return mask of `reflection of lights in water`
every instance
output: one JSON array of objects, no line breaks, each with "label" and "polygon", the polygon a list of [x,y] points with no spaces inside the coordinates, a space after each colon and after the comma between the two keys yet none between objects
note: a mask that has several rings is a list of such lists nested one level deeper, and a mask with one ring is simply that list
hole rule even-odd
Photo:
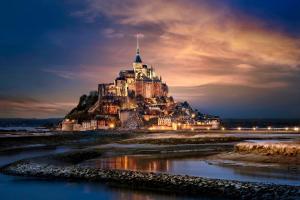
[{"label": "reflection of lights in water", "polygon": [[[107,158],[102,159],[102,162],[105,163],[115,169],[138,170],[144,171],[161,172],[168,172],[178,174],[185,174],[193,176],[206,176],[212,178],[219,178],[239,180],[248,181],[257,181],[259,182],[269,180],[275,183],[290,183],[299,185],[298,183],[299,178],[297,177],[290,176],[289,173],[279,172],[275,170],[269,171],[273,167],[269,164],[258,164],[256,163],[252,165],[251,163],[240,161],[222,161],[210,162],[195,160],[195,158],[189,159],[184,158],[184,160],[179,159],[175,158],[166,158],[164,159],[160,157],[144,155],[134,155],[130,156],[122,156],[109,159]],[[200,170],[194,170],[196,169],[202,169]]]},{"label": "reflection of lights in water", "polygon": [[104,158],[97,160],[96,160],[95,164],[97,168],[115,169],[134,170],[142,170],[155,172],[162,171],[169,171],[170,165],[169,161],[164,159],[151,158],[147,158],[147,156],[119,156],[121,157],[108,158]]},{"label": "reflection of lights in water", "polygon": [[127,169],[128,169],[128,157],[126,156],[124,156],[124,168]]},{"label": "reflection of lights in water", "polygon": [[169,172],[170,167],[169,169],[169,160],[167,160],[166,163],[166,168]]}]

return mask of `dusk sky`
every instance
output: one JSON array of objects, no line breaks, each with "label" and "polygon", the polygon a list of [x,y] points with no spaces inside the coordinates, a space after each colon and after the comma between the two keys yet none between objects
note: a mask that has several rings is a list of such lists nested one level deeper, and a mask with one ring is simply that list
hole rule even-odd
[{"label": "dusk sky", "polygon": [[300,118],[300,1],[296,0],[157,0],[150,1],[143,0],[11,0],[0,2],[0,117],[30,117],[39,118],[62,117],[77,104],[80,96],[98,88],[97,84],[103,82],[112,82],[121,69],[130,69],[135,56],[135,34],[139,33],[143,35],[140,43],[141,49],[141,56],[144,62],[153,66],[157,72],[170,87],[170,94],[180,101],[187,100],[194,107],[205,113],[217,115],[223,118]]}]

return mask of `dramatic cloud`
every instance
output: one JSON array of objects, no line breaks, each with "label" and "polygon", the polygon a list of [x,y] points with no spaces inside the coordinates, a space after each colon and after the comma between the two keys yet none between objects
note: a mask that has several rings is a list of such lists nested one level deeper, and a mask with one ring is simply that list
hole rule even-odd
[{"label": "dramatic cloud", "polygon": [[57,117],[61,117],[62,112],[63,113],[68,113],[70,109],[72,109],[75,105],[74,103],[66,102],[42,102],[31,98],[25,97],[1,97],[0,95],[0,104],[1,110],[0,117],[6,118],[11,117],[25,117],[23,118],[29,117],[29,118],[33,117],[38,118]]},{"label": "dramatic cloud", "polygon": [[76,68],[68,66],[48,68],[42,69],[42,71],[59,77],[65,79],[78,80],[82,80],[82,81],[95,83],[102,82],[110,82],[114,80],[110,77],[115,77],[118,72],[118,69],[110,68],[111,67],[90,66],[77,66]]},{"label": "dramatic cloud", "polygon": [[150,2],[146,0],[66,0],[62,1],[24,1],[17,4],[3,3],[3,7],[11,9],[1,13],[0,21],[6,31],[0,33],[0,117],[36,117],[63,116],[78,100],[79,96],[97,88],[97,83],[112,82],[120,70],[131,69],[135,51],[136,34],[140,35],[140,47],[142,59],[145,63],[152,65],[156,71],[170,87],[170,94],[180,100],[187,100],[202,111],[226,117],[299,117],[299,109],[300,93],[298,89],[300,82],[300,15],[297,9],[300,4],[293,0],[267,2],[258,0],[248,1],[224,0],[155,0]]},{"label": "dramatic cloud", "polygon": [[[142,31],[146,38],[142,41],[142,49],[151,63],[158,64],[159,71],[170,85],[183,85],[187,86],[212,84],[228,84],[258,87],[283,87],[289,85],[289,77],[299,75],[300,53],[300,40],[289,36],[277,30],[269,30],[264,22],[253,17],[245,16],[220,3],[218,6],[210,4],[206,1],[165,1],[159,0],[151,2],[135,0],[110,1],[100,0],[90,0],[85,10],[77,11],[77,15],[95,22],[99,16],[105,15],[116,24],[120,24],[119,29],[129,32]],[[282,79],[283,75],[287,79]],[[186,75],[189,79],[185,80]]]},{"label": "dramatic cloud", "polygon": [[115,30],[111,28],[106,28],[108,29],[104,29],[103,32],[104,36],[110,38],[123,38],[124,36],[124,34],[116,31],[117,30]]}]

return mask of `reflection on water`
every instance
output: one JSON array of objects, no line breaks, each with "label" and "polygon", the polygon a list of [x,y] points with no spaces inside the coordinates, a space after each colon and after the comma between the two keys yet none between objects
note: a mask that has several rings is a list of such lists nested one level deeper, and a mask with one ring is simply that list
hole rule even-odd
[{"label": "reflection on water", "polygon": [[[182,196],[176,196],[173,194],[163,194],[147,191],[132,190],[128,189],[111,187],[100,183],[76,182],[64,181],[44,180],[32,178],[17,177],[0,174],[0,189],[1,199],[6,200],[24,199],[37,200],[41,199],[45,200],[62,199],[80,199],[97,200],[104,199],[109,200],[122,199],[145,200],[194,200],[198,199],[203,200],[213,200],[214,198],[197,197],[197,198]],[[7,155],[0,155],[0,166],[22,159],[39,156],[69,151],[71,149],[67,147],[56,147],[58,148],[48,149],[32,150],[24,152]]]},{"label": "reflection on water", "polygon": [[300,185],[300,172],[299,168],[285,165],[263,164],[260,165],[255,163],[222,161],[221,160],[215,161],[206,161],[200,158],[163,158],[153,155],[132,155],[130,156],[123,156],[108,158],[101,158],[87,161],[81,164],[83,166],[91,166],[96,168],[113,169],[136,170],[141,171],[162,172],[166,172],[176,174],[196,176],[221,179],[237,180],[244,181],[261,182],[294,185]]},{"label": "reflection on water", "polygon": [[263,140],[245,140],[244,142],[260,143],[272,143],[287,142],[292,142],[296,140],[294,139],[265,139]]},{"label": "reflection on water", "polygon": [[102,158],[94,160],[88,161],[85,163],[88,165],[91,163],[95,163],[92,165],[98,168],[111,169],[115,169],[136,170],[143,170],[155,172],[162,171],[169,171],[170,169],[170,161],[166,159],[153,159],[153,158],[146,155],[138,155],[136,156],[124,156],[108,158]]},{"label": "reflection on water", "polygon": [[[79,182],[57,181],[48,181],[44,180],[23,178],[17,177],[5,176],[0,174],[0,187],[1,199],[5,200],[12,199],[10,200],[19,199],[27,199],[34,200],[41,199],[45,200],[62,199],[78,199],[99,200],[103,199],[108,200],[122,199],[143,200],[177,200],[181,199],[188,200],[195,200],[199,198],[195,198],[183,196],[176,196],[173,194],[164,194],[156,193],[145,191],[133,190],[121,188],[116,188],[108,186],[103,184],[97,183]],[[200,196],[200,200],[211,200],[214,198],[207,198],[201,197]]]}]

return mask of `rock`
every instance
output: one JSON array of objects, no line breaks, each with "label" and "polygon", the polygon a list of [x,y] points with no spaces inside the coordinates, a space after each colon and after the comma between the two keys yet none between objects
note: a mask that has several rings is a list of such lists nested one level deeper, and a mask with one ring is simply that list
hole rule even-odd
[{"label": "rock", "polygon": [[152,173],[133,171],[96,169],[90,168],[81,168],[78,166],[58,166],[42,164],[31,162],[26,162],[22,161],[7,166],[1,169],[1,171],[7,174],[27,176],[33,176],[47,178],[62,178],[83,179],[91,181],[102,181],[125,185],[136,188],[148,188],[154,190],[161,190],[184,194],[203,195],[218,197],[224,197],[232,199],[300,199],[300,187],[269,184],[247,183],[236,181],[210,179],[199,177],[186,176],[157,173]]}]

